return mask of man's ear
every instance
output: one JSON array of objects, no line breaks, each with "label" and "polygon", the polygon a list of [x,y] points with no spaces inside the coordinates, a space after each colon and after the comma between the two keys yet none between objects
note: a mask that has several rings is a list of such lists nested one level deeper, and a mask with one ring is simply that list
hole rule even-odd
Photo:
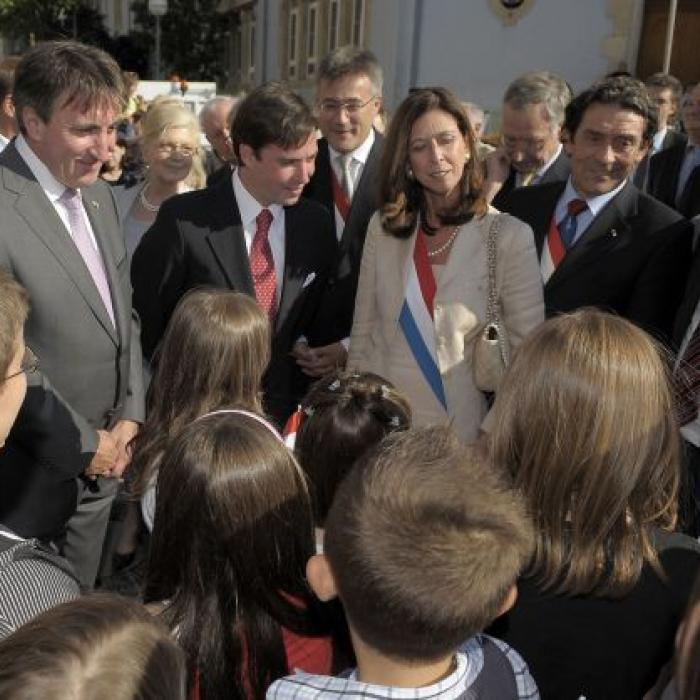
[{"label": "man's ear", "polygon": [[504,599],[499,609],[497,616],[498,617],[504,614],[510,610],[514,605],[516,601],[518,596],[518,592],[517,585],[514,583],[508,590]]},{"label": "man's ear", "polygon": [[46,125],[34,108],[29,106],[23,108],[22,115],[22,122],[28,138],[35,141],[41,141],[46,129]]},{"label": "man's ear", "polygon": [[2,105],[2,110],[5,115],[14,119],[15,115],[15,109],[13,100],[12,95],[8,93],[3,100]]},{"label": "man's ear", "polygon": [[252,159],[257,158],[256,154],[254,150],[251,146],[243,143],[239,145],[240,163],[244,166],[252,161]]},{"label": "man's ear", "polygon": [[308,560],[306,568],[306,574],[309,585],[319,599],[324,602],[329,601],[338,596],[335,582],[327,557],[322,554],[316,554]]}]

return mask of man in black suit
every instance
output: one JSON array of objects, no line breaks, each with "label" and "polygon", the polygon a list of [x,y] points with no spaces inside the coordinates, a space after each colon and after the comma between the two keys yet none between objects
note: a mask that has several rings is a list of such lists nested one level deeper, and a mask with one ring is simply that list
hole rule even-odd
[{"label": "man in black suit", "polygon": [[254,295],[270,318],[274,330],[271,360],[264,383],[266,409],[280,424],[288,417],[307,388],[308,380],[290,353],[302,337],[311,344],[336,340],[325,335],[316,322],[318,306],[334,264],[337,246],[329,213],[317,203],[299,199],[312,174],[317,152],[315,119],[301,98],[279,83],[269,83],[254,90],[239,106],[231,133],[238,168],[227,178],[212,187],[170,198],[161,208],[155,221],[133,255],[132,272],[135,305],[141,314],[144,352],[151,356],[179,299],[191,288],[206,286],[233,289]]},{"label": "man in black suit", "polygon": [[647,191],[649,164],[651,157],[665,150],[686,142],[686,135],[670,127],[670,122],[676,119],[683,90],[682,85],[678,79],[668,73],[654,73],[644,82],[654,104],[657,108],[657,131],[653,136],[647,153],[635,171],[633,179],[635,185],[644,191]]},{"label": "man in black suit", "polygon": [[649,169],[648,190],[650,194],[666,204],[675,208],[682,214],[689,219],[700,215],[700,84],[695,84],[688,88],[682,100],[681,115],[688,136],[687,140],[652,157]]},{"label": "man in black suit", "polygon": [[568,181],[515,190],[507,199],[503,209],[533,226],[545,284],[545,302],[547,315],[570,311],[585,306],[595,306],[618,313],[663,338],[670,339],[673,317],[682,297],[690,257],[691,225],[674,211],[640,192],[628,179],[645,152],[655,129],[655,110],[643,85],[629,78],[610,78],[594,85],[577,96],[567,107],[564,128],[567,133],[566,147],[570,157],[571,175]]},{"label": "man in black suit", "polygon": [[560,132],[566,106],[571,97],[570,88],[561,77],[553,73],[543,71],[524,74],[509,85],[504,95],[502,115],[502,145],[486,157],[487,178],[485,185],[486,198],[497,208],[501,209],[504,200],[514,189],[529,185],[565,181],[569,173],[568,159],[560,141]]},{"label": "man in black suit", "polygon": [[321,322],[335,336],[344,340],[321,347],[309,348],[309,352],[299,354],[299,363],[310,376],[322,376],[345,363],[347,356],[347,339],[350,335],[362,253],[369,219],[377,208],[378,171],[383,147],[383,137],[373,129],[373,121],[379,112],[382,100],[382,70],[372,52],[351,47],[344,47],[332,52],[321,62],[317,87],[317,102],[320,128],[324,137],[319,141],[315,172],[303,195],[322,203],[333,216],[336,236],[339,243],[339,256],[334,283],[324,301]]}]

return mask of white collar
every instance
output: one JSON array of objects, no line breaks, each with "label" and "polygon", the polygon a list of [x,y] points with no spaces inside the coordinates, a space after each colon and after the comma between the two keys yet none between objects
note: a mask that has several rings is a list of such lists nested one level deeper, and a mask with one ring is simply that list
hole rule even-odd
[{"label": "white collar", "polygon": [[353,151],[347,154],[342,154],[334,149],[329,143],[328,145],[331,162],[336,162],[339,155],[349,155],[355,160],[365,165],[366,163],[375,140],[375,135],[373,127],[364,142],[357,148]]},{"label": "white collar", "polygon": [[273,216],[273,220],[278,220],[283,214],[283,207],[278,204],[271,204],[267,207],[263,207],[245,187],[241,180],[238,172],[238,168],[233,170],[232,177],[233,190],[241,217],[242,224],[246,230],[255,230],[256,222],[257,217],[264,208],[269,210]]},{"label": "white collar", "polygon": [[582,199],[586,202],[588,209],[595,218],[601,210],[620,192],[625,185],[627,181],[626,179],[612,191],[591,197],[586,197],[582,195],[574,188],[571,176],[569,176],[565,189],[562,195],[562,201],[567,203],[574,199]]},{"label": "white collar", "polygon": [[537,171],[536,175],[538,178],[543,176],[547,171],[559,157],[563,148],[563,146],[560,142],[554,154],[547,163],[546,163]]},{"label": "white collar", "polygon": [[25,162],[52,203],[58,200],[64,193],[67,187],[56,179],[44,162],[38,157],[29,144],[20,133],[15,140],[15,145],[18,152]]}]

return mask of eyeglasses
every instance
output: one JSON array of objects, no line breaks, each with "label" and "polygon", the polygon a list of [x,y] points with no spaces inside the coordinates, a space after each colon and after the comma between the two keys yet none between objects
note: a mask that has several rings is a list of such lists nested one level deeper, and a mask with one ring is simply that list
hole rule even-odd
[{"label": "eyeglasses", "polygon": [[25,346],[24,354],[20,366],[20,370],[5,377],[2,381],[3,382],[7,381],[22,374],[31,374],[37,371],[39,364],[39,359],[29,347]]},{"label": "eyeglasses", "polygon": [[181,155],[187,157],[191,157],[195,154],[196,150],[194,147],[187,145],[171,143],[163,143],[158,145],[157,150],[163,155],[167,155],[169,156],[176,152]]},{"label": "eyeglasses", "polygon": [[371,102],[377,98],[375,94],[364,103],[357,99],[341,100],[326,99],[328,100],[322,100],[319,104],[320,111],[323,113],[329,114],[338,112],[344,109],[349,114],[355,114],[365,107]]}]

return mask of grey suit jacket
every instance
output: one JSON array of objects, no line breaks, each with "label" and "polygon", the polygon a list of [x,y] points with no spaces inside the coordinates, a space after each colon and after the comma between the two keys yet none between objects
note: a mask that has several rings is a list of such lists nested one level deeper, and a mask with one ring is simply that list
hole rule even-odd
[{"label": "grey suit jacket", "polygon": [[[73,510],[76,502],[70,503],[70,485],[91,461],[97,446],[96,429],[109,427],[120,418],[144,420],[144,403],[138,321],[132,312],[130,283],[126,252],[110,187],[101,182],[82,189],[83,202],[101,252],[112,297],[116,324],[114,328],[83,259],[47,196],[12,143],[0,155],[0,265],[8,269],[28,291],[31,308],[25,331],[26,342],[39,355],[41,372],[29,377],[28,395],[4,450],[0,452],[0,520],[21,535],[41,536],[52,532],[58,520]],[[44,502],[48,492],[52,508]]]}]

